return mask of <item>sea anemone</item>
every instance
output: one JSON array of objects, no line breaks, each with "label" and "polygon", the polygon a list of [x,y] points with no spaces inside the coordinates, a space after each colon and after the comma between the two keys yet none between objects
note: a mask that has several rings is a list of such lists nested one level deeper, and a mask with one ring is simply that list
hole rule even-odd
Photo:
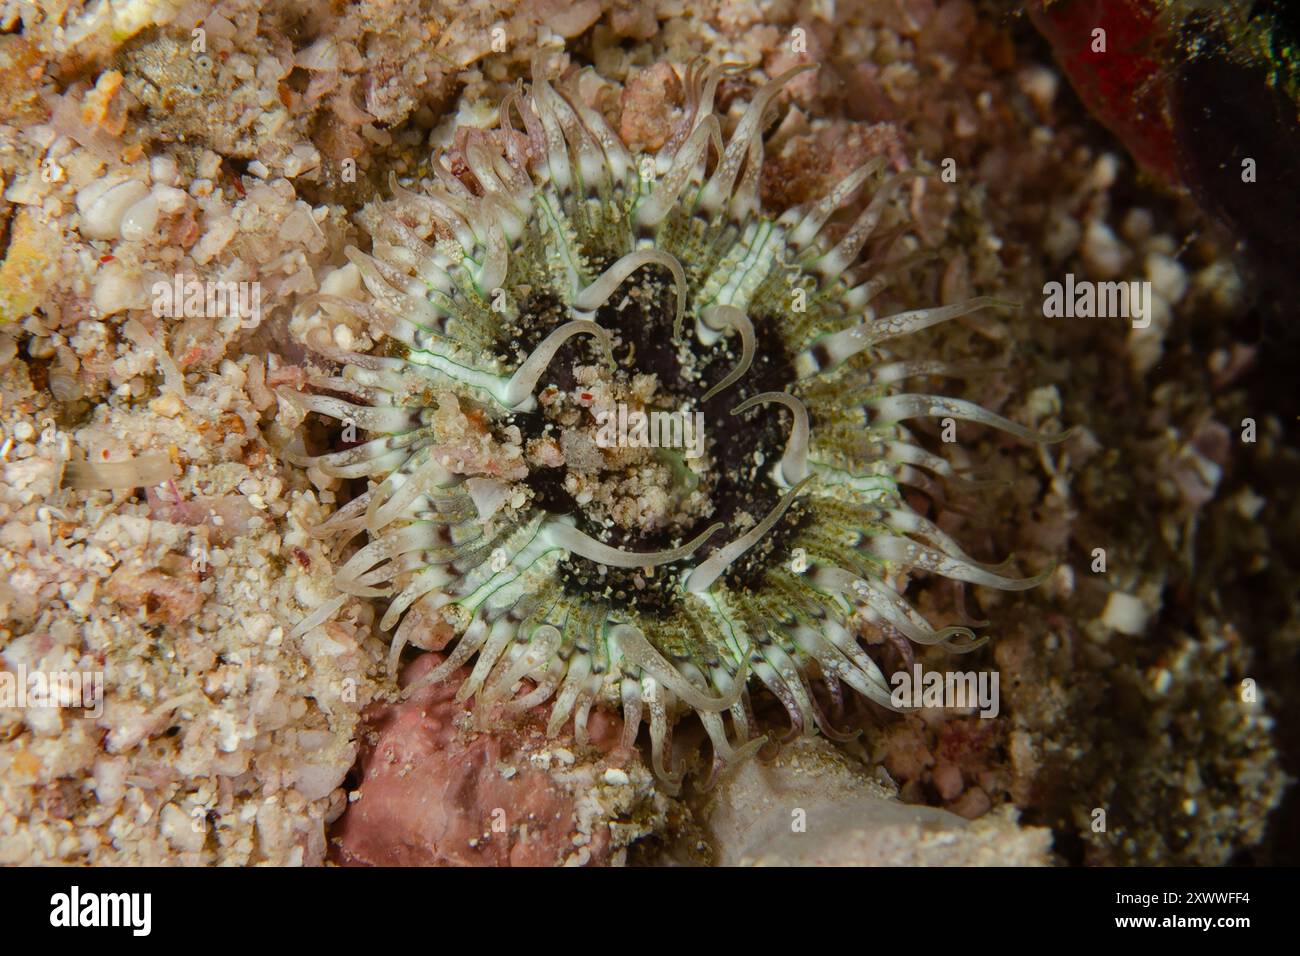
[{"label": "sea anemone", "polygon": [[[961,373],[939,361],[891,359],[886,342],[1003,302],[989,298],[877,316],[871,302],[907,268],[878,254],[858,264],[898,189],[920,172],[884,175],[882,159],[855,169],[823,198],[769,218],[759,203],[764,137],[774,99],[798,68],[757,88],[725,145],[714,101],[723,69],[695,63],[683,73],[684,117],[657,154],[637,157],[571,84],[552,84],[539,58],[529,87],[505,97],[496,129],[467,136],[458,169],[435,157],[432,187],[413,192],[398,185],[372,226],[373,251],[346,250],[368,294],[317,296],[316,306],[360,320],[387,337],[375,355],[317,347],[341,372],[311,377],[312,392],[282,392],[300,407],[362,429],[368,439],[295,462],[343,479],[368,479],[367,488],[325,521],[319,534],[368,540],[339,567],[335,580],[342,594],[389,599],[380,627],[393,629],[392,665],[409,645],[447,651],[422,683],[442,681],[474,662],[458,693],[482,715],[508,715],[549,703],[552,736],[572,718],[581,744],[593,704],[621,705],[627,747],[648,720],[653,767],[670,788],[681,779],[670,758],[670,728],[685,712],[696,711],[712,743],[715,770],[753,751],[760,742],[747,689],[761,683],[784,705],[795,733],[837,733],[813,684],[838,701],[843,686],[891,708],[890,684],[858,640],[863,618],[891,639],[966,651],[979,643],[969,627],[933,627],[888,581],[910,568],[992,588],[1025,590],[1044,578],[1010,579],[970,558],[947,533],[906,505],[899,485],[931,489],[956,472],[948,460],[920,446],[901,422],[922,417],[965,419],[1038,442],[1042,437],[971,402],[904,391],[908,378]],[[658,410],[660,425],[704,422],[698,450],[648,436],[644,423]],[[836,214],[871,184],[871,198],[845,229]],[[626,430],[603,442],[600,431],[616,420]]]}]

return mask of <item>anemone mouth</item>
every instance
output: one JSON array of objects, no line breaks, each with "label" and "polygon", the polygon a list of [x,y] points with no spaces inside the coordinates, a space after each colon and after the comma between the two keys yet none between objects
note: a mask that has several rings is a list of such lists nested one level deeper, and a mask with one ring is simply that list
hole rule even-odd
[{"label": "anemone mouth", "polygon": [[[524,444],[558,441],[564,454],[562,463],[537,462],[525,480],[541,509],[571,518],[579,531],[629,553],[654,552],[693,537],[717,521],[733,529],[758,520],[776,504],[782,493],[765,466],[782,457],[791,425],[789,412],[745,404],[752,398],[790,387],[794,369],[775,316],[762,316],[749,323],[755,339],[754,358],[743,366],[735,342],[721,335],[675,339],[677,295],[669,269],[655,263],[624,279],[592,313],[592,320],[611,334],[613,368],[604,368],[593,340],[572,338],[555,353],[545,379],[546,407],[509,417],[509,424],[520,429]],[[716,535],[690,557],[654,569],[608,567],[576,553],[562,560],[558,571],[570,594],[600,591],[615,608],[636,610],[659,619],[681,607],[676,579],[724,545]],[[569,314],[555,295],[530,294],[496,350],[506,368],[516,368]],[[752,561],[734,569],[733,581],[743,583],[759,574]],[[607,416],[614,443],[600,441],[602,416]],[[682,309],[689,323],[698,317],[690,294]],[[614,256],[596,260],[595,271],[603,273],[615,265]],[[643,447],[633,452],[625,445],[641,443],[636,432],[644,425]]]},{"label": "anemone mouth", "polygon": [[869,305],[891,276],[852,266],[887,214],[893,194],[915,171],[884,179],[856,218],[831,235],[833,215],[881,170],[877,161],[855,171],[825,199],[769,219],[757,202],[766,111],[790,73],[759,87],[726,143],[711,105],[720,72],[705,66],[686,71],[687,116],[660,154],[637,161],[595,111],[536,67],[532,89],[502,106],[503,150],[473,144],[464,153],[474,189],[435,162],[438,183],[421,193],[401,189],[376,224],[371,254],[348,252],[366,292],[328,301],[388,337],[385,357],[332,353],[342,372],[313,379],[314,393],[284,393],[299,408],[355,425],[369,437],[336,451],[296,459],[342,479],[367,479],[367,489],[333,516],[322,531],[367,540],[341,564],[335,581],[344,593],[390,600],[380,626],[395,627],[392,662],[439,620],[458,634],[447,658],[424,679],[433,682],[473,665],[458,694],[486,712],[551,704],[550,733],[572,719],[580,742],[591,705],[622,706],[629,745],[647,718],[655,769],[670,788],[679,780],[665,757],[673,720],[684,710],[699,713],[719,765],[752,753],[748,686],[763,686],[785,706],[794,733],[836,732],[819,708],[812,681],[892,706],[886,680],[857,638],[864,623],[916,643],[951,645],[967,628],[935,628],[887,583],[893,571],[914,569],[1008,591],[1034,585],[976,563],[942,530],[908,508],[898,488],[954,474],[946,460],[915,443],[900,422],[926,415],[955,417],[1039,441],[1028,429],[964,401],[905,392],[908,379],[944,371],[937,363],[888,361],[888,340],[1001,303],[990,298],[878,317]]}]

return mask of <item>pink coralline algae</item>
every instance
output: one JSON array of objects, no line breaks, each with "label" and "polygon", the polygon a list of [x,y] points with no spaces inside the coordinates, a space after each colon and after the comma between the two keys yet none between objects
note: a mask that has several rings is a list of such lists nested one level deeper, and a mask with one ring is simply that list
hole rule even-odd
[{"label": "pink coralline algae", "polygon": [[[625,782],[630,778],[621,768],[629,755],[615,751],[622,727],[616,717],[592,713],[590,743],[578,756],[569,734],[546,742],[543,721],[526,717],[504,732],[482,733],[473,729],[470,709],[454,700],[459,680],[423,686],[400,704],[377,706],[368,716],[373,735],[363,750],[360,762],[361,783],[335,834],[336,859],[349,865],[542,866],[564,863],[606,863],[613,851],[609,828],[596,805],[582,806],[584,789],[592,780]],[[409,685],[439,662],[439,654],[428,654],[415,661],[403,676]],[[594,755],[601,761],[595,766],[580,758]]]}]

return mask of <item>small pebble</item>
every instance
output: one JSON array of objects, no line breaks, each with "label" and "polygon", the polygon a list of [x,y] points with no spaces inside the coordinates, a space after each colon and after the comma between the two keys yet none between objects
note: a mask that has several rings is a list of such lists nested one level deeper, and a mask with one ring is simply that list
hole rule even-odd
[{"label": "small pebble", "polygon": [[82,234],[91,239],[114,239],[119,237],[124,217],[129,209],[148,195],[149,190],[143,183],[133,180],[110,187],[83,211]]},{"label": "small pebble", "polygon": [[150,177],[155,184],[170,187],[174,186],[178,179],[179,174],[177,165],[171,157],[163,155],[153,157],[150,161]]},{"label": "small pebble", "polygon": [[1135,596],[1115,590],[1110,595],[1101,617],[1102,623],[1111,629],[1130,636],[1139,636],[1145,631],[1150,613],[1146,605]]},{"label": "small pebble", "polygon": [[1124,260],[1124,249],[1109,226],[1099,220],[1094,219],[1088,223],[1084,236],[1082,254],[1090,272],[1098,278],[1104,280],[1113,279],[1122,271]]},{"label": "small pebble", "polygon": [[120,229],[122,238],[132,242],[147,239],[152,235],[157,223],[159,209],[157,199],[151,194],[147,194],[127,209],[122,219]]}]

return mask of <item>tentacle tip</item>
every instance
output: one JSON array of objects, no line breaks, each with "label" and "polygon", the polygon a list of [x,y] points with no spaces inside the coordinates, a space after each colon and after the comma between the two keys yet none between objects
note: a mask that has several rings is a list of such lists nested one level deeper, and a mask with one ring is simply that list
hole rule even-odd
[{"label": "tentacle tip", "polygon": [[1040,435],[1035,440],[1040,444],[1049,445],[1062,443],[1074,437],[1080,430],[1080,426],[1076,425],[1054,434]]},{"label": "tentacle tip", "polygon": [[973,490],[1001,488],[1009,488],[1014,486],[1016,482],[1011,479],[973,477],[970,472],[958,472],[954,475],[961,483]]},{"label": "tentacle tip", "polygon": [[708,527],[698,540],[700,545],[708,541],[718,531],[725,527],[724,523],[719,521]]},{"label": "tentacle tip", "polygon": [[655,770],[655,776],[657,785],[666,795],[674,797],[679,796],[685,779],[685,774],[679,770],[674,770],[659,765]]},{"label": "tentacle tip", "polygon": [[771,82],[778,83],[783,85],[795,77],[811,70],[820,70],[822,64],[815,62],[809,62],[795,66],[772,78]]},{"label": "tentacle tip", "polygon": [[1053,576],[1060,565],[1060,561],[1055,561],[1045,570],[1035,575],[1014,580],[1011,586],[1003,588],[1009,590],[1030,590],[1040,586],[1046,582]]},{"label": "tentacle tip", "polygon": [[[312,411],[310,399],[310,394],[289,386],[279,385],[274,387],[273,392],[280,399],[299,411],[304,416]],[[316,463],[316,456],[311,456],[304,453],[301,457],[312,464]]]},{"label": "tentacle tip", "polygon": [[724,390],[725,385],[730,383],[719,383],[704,393],[700,400],[701,404],[707,403],[716,395]]},{"label": "tentacle tip", "polygon": [[969,643],[957,644],[953,640],[946,641],[941,645],[950,653],[960,655],[971,653],[989,643],[991,639],[987,634],[980,637],[972,639]]}]

